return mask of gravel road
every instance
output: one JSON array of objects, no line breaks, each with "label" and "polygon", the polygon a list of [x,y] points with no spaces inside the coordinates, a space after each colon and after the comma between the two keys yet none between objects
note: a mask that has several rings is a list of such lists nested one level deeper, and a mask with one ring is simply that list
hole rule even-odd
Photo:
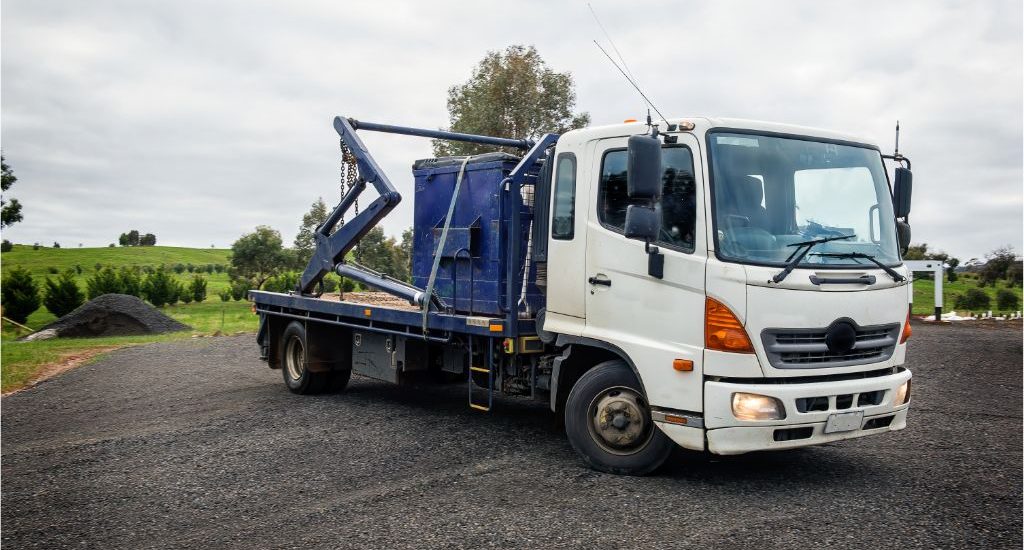
[{"label": "gravel road", "polygon": [[253,337],[215,338],[129,348],[2,400],[2,542],[5,548],[596,548],[600,547],[659,548],[1022,548],[1022,353],[1020,324],[1002,328],[916,325],[909,363],[915,371],[910,426],[902,432],[801,450],[720,458],[679,451],[658,474],[640,479],[601,474],[584,468],[542,405],[503,399],[489,416],[469,410],[462,385],[405,389],[356,377],[346,393],[319,397],[294,396],[285,390],[279,374],[259,362]]}]

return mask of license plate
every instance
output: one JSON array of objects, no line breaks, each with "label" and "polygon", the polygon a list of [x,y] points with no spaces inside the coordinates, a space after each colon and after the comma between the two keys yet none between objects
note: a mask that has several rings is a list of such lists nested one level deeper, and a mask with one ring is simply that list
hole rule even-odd
[{"label": "license plate", "polygon": [[824,431],[824,433],[835,433],[852,431],[860,428],[862,424],[864,415],[863,411],[857,411],[853,412],[832,414],[828,417]]}]

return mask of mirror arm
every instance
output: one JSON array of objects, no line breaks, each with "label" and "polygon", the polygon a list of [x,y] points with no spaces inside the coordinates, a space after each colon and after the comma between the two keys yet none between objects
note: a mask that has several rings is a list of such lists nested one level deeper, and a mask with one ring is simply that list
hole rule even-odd
[{"label": "mirror arm", "polygon": [[657,246],[652,246],[650,240],[645,240],[645,251],[648,255],[648,275],[662,280],[664,276],[664,255],[662,254]]}]

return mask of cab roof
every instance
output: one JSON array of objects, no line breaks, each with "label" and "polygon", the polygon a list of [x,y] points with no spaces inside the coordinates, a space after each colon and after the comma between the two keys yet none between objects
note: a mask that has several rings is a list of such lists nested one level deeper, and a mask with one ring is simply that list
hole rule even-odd
[{"label": "cab roof", "polygon": [[[671,124],[686,122],[694,123],[692,133],[700,135],[712,129],[723,128],[777,133],[852,142],[877,147],[874,140],[861,136],[830,130],[782,123],[725,117],[683,117],[668,119]],[[639,134],[646,130],[646,122],[631,122],[618,124],[589,127],[572,131],[574,140],[582,141]],[[665,128],[665,121],[655,121],[663,132]]]}]

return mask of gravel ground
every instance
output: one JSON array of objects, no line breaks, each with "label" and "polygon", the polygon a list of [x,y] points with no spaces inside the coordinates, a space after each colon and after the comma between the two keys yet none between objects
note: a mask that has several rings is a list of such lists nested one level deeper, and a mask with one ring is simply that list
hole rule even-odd
[{"label": "gravel ground", "polygon": [[916,370],[910,426],[902,432],[801,450],[720,458],[679,451],[654,477],[632,478],[600,474],[583,467],[543,406],[503,399],[489,416],[466,408],[464,386],[401,388],[356,377],[345,394],[305,398],[287,393],[278,374],[259,363],[253,337],[204,339],[126,349],[2,401],[2,544],[9,548],[407,548],[530,547],[873,548],[1021,548],[1022,492],[1022,354],[1020,325],[982,328],[916,325],[909,364]]},{"label": "gravel ground", "polygon": [[40,331],[53,330],[58,336],[75,337],[132,335],[143,334],[154,334],[186,330],[190,327],[171,318],[156,308],[137,297],[123,294],[104,294],[85,303],[73,311],[44,327]]}]

